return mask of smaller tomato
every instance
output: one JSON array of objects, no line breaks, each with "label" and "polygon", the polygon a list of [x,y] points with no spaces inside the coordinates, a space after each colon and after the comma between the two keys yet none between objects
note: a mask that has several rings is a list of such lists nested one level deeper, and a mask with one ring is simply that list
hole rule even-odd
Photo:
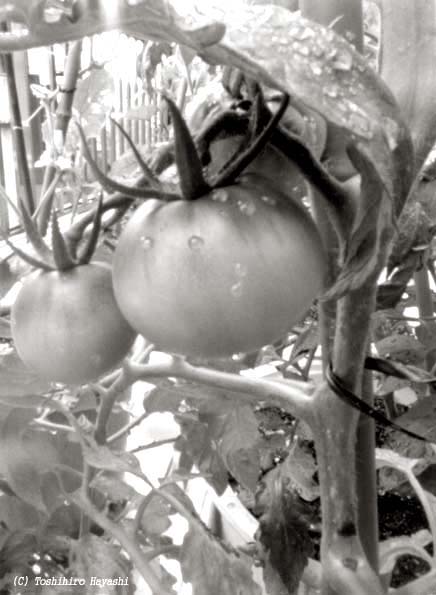
[{"label": "smaller tomato", "polygon": [[115,301],[112,287],[111,268],[105,263],[93,262],[62,271],[48,271],[38,270],[27,278],[19,292],[11,312],[12,334],[18,354],[25,364],[43,378],[53,381],[78,384],[95,380],[120,362],[132,346],[136,334],[123,317]]}]

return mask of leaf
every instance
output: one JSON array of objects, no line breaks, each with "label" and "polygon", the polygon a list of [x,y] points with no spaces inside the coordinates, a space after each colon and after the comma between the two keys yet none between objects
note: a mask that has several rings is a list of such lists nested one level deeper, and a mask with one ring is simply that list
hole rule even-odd
[{"label": "leaf", "polygon": [[417,433],[423,435],[431,441],[436,443],[436,401],[431,397],[427,397],[420,400],[410,408],[407,412],[400,416],[397,420],[400,424]]},{"label": "leaf", "polygon": [[100,470],[119,472],[127,472],[143,477],[138,459],[133,455],[129,453],[115,453],[108,447],[103,445],[99,445],[89,436],[84,436],[83,453],[84,458],[88,464]]},{"label": "leaf", "polygon": [[[195,47],[206,60],[239,68],[247,75],[268,86],[287,92],[321,114],[331,123],[344,130],[347,135],[355,135],[367,151],[367,155],[375,166],[390,196],[398,197],[398,203],[402,205],[409,190],[414,171],[412,157],[413,151],[410,136],[390,91],[359,53],[346,40],[331,29],[305,19],[300,15],[275,6],[226,5],[225,10],[216,2],[210,9],[206,18],[213,18],[226,24],[226,33],[223,41],[202,50],[190,39],[191,47]],[[179,3],[177,9],[180,15],[193,26],[199,26],[201,22],[199,15],[195,14],[195,23],[191,8]]]},{"label": "leaf", "polygon": [[33,410],[13,409],[2,423],[0,430],[0,451],[5,455],[0,460],[0,471],[19,498],[43,512],[47,511],[42,490],[43,475],[49,471],[53,470],[59,462],[58,453],[51,443],[48,435],[34,433],[29,436],[25,433],[29,423],[34,417]]},{"label": "leaf", "polygon": [[281,474],[282,478],[289,487],[292,487],[301,498],[307,502],[312,502],[320,497],[319,485],[315,480],[317,469],[313,452],[300,442],[296,442],[291,451],[280,466]]},{"label": "leaf", "polygon": [[10,495],[3,493],[0,496],[0,526],[6,527],[11,532],[22,530],[35,528],[39,525],[40,517],[35,507],[25,502],[14,495]]},{"label": "leaf", "polygon": [[41,394],[50,390],[51,385],[45,381],[42,380],[25,366],[12,348],[0,349],[0,376],[2,380],[0,384],[0,402],[17,406],[22,402],[26,401],[26,408],[31,402],[35,407],[41,404],[43,398]]},{"label": "leaf", "polygon": [[389,258],[387,268],[388,276],[396,267],[401,266],[411,251],[415,251],[419,248],[429,244],[434,233],[434,226],[429,218],[420,202],[412,201],[405,206],[398,223],[399,232],[393,244]]},{"label": "leaf", "polygon": [[74,112],[80,115],[81,122],[87,136],[98,136],[102,127],[105,122],[107,113],[112,107],[114,103],[115,93],[115,88],[113,78],[107,70],[103,69],[92,69],[87,76],[79,81],[74,95],[73,106],[72,108]]},{"label": "leaf", "polygon": [[[80,576],[86,580],[86,584],[90,584],[92,577],[111,579],[120,577],[123,579],[129,578],[131,568],[131,564],[121,553],[121,547],[107,543],[105,540],[93,535],[86,535],[80,539],[74,547],[74,556],[72,556],[73,563],[71,568],[76,576]],[[116,595],[117,591],[116,585],[111,585],[108,583],[104,586],[104,590],[107,595]],[[100,589],[104,585],[99,585]]]},{"label": "leaf", "polygon": [[98,490],[108,498],[111,502],[128,501],[132,500],[136,493],[132,486],[126,483],[119,477],[112,475],[97,475],[90,484],[90,486]]},{"label": "leaf", "polygon": [[222,494],[228,485],[228,476],[227,469],[222,459],[217,450],[209,429],[207,425],[202,423],[195,419],[191,420],[175,420],[180,422],[181,430],[181,435],[174,444],[175,449],[181,453],[179,464],[182,470],[190,471],[194,463],[202,473],[207,475],[209,482],[218,494]]},{"label": "leaf", "polygon": [[184,582],[192,583],[192,595],[202,595],[209,593],[216,595],[261,595],[261,591],[258,585],[254,582],[250,565],[250,560],[245,556],[224,548],[211,534],[195,523],[191,523],[190,528],[184,539],[181,551],[180,563]]},{"label": "leaf", "polygon": [[169,503],[159,495],[154,494],[149,501],[141,518],[140,525],[146,536],[161,536],[171,525],[171,521],[169,517],[173,512]]},{"label": "leaf", "polygon": [[421,364],[426,354],[425,346],[413,336],[404,334],[393,334],[375,343],[375,346],[380,357],[389,357],[404,364]]},{"label": "leaf", "polygon": [[220,442],[219,451],[228,469],[235,479],[244,487],[250,490],[254,493],[260,473],[260,457],[258,449],[256,447],[259,437],[258,422],[251,407],[247,406],[240,406],[233,409],[226,417],[224,423],[224,430],[220,437]]},{"label": "leaf", "polygon": [[264,581],[266,585],[273,583],[276,593],[296,593],[305,566],[312,551],[312,545],[308,532],[308,522],[304,517],[298,497],[286,480],[287,473],[279,466],[268,473],[264,478],[262,488],[257,495],[256,507],[261,513],[257,538],[263,547],[264,569]]},{"label": "leaf", "polygon": [[[436,5],[433,0],[426,2],[409,2],[409,0],[378,0],[377,3],[381,11],[383,38],[383,57],[381,63],[381,75],[395,95],[399,105],[411,129],[416,149],[417,162],[416,166],[419,170],[435,142],[436,113],[433,106],[436,89],[436,74],[434,68],[434,58],[436,50],[436,41],[433,28],[436,16]],[[409,84],[413,78],[415,84]]]},{"label": "leaf", "polygon": [[421,261],[421,255],[417,252],[415,253],[411,252],[399,266],[395,271],[391,278],[378,286],[377,295],[377,309],[382,309],[393,308],[397,305],[405,291],[414,272],[418,267]]}]

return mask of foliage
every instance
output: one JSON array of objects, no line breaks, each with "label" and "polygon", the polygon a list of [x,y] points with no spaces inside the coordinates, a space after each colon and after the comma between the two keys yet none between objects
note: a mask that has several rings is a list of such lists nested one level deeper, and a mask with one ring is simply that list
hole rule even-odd
[{"label": "foliage", "polygon": [[[99,169],[85,142],[83,151],[97,178],[91,189],[84,187],[76,158],[78,139],[98,132],[113,98],[113,81],[105,68],[91,68],[77,85],[73,105],[83,124],[58,140],[53,98],[39,88],[33,89],[45,111],[45,152],[39,164],[55,168],[54,188],[73,192],[81,212],[60,236],[56,214],[52,220],[51,239],[38,229],[34,217],[19,205],[25,232],[34,251],[27,258],[33,268],[40,254],[73,267],[76,255],[103,254],[110,263],[113,253],[104,251],[156,199],[153,234],[160,233],[169,219],[165,214],[183,193],[201,204],[210,193],[237,192],[239,201],[253,168],[280,166],[257,186],[284,199],[274,179],[289,166],[287,215],[303,212],[292,239],[303,233],[298,260],[308,263],[309,211],[321,230],[330,226],[331,237],[324,245],[331,275],[325,292],[319,296],[319,316],[313,304],[290,328],[282,321],[278,341],[250,353],[232,354],[229,347],[218,360],[208,348],[225,327],[223,316],[214,317],[217,295],[201,294],[190,325],[199,337],[210,320],[214,321],[206,343],[190,357],[158,352],[153,344],[140,340],[120,368],[102,374],[93,385],[70,384],[59,384],[56,373],[44,381],[19,360],[9,322],[13,283],[23,275],[14,257],[0,269],[1,294],[0,413],[0,539],[0,591],[15,593],[56,592],[37,578],[83,579],[88,593],[93,576],[106,580],[107,593],[125,595],[140,591],[143,580],[154,594],[178,593],[181,582],[192,584],[192,593],[293,595],[304,583],[312,594],[386,593],[398,558],[407,553],[426,563],[426,573],[398,593],[431,593],[436,583],[435,559],[429,552],[436,536],[434,443],[435,331],[432,291],[423,296],[422,270],[434,272],[433,236],[436,229],[430,164],[425,175],[418,176],[413,159],[414,147],[431,147],[436,132],[425,130],[425,140],[410,133],[402,113],[404,96],[413,91],[388,87],[345,37],[294,12],[296,2],[242,3],[204,15],[190,4],[132,3],[104,22],[93,4],[64,2],[55,8],[43,2],[16,4],[29,29],[18,47],[14,34],[0,40],[2,50],[67,40],[115,26],[144,39],[153,34],[164,45],[145,44],[138,68],[152,89],[157,68],[189,121],[194,139],[176,137],[161,147],[136,147],[130,137],[120,130],[130,150],[113,166],[109,177]],[[380,573],[371,568],[363,545],[364,529],[358,528],[355,437],[359,416],[348,404],[342,404],[319,368],[319,345],[346,389],[360,394],[364,364],[374,371],[376,407],[402,427],[427,439],[421,443],[390,428],[377,428],[378,491],[413,495],[425,511],[426,530],[389,538],[380,545]],[[154,298],[144,314],[161,326],[169,325],[170,315],[152,307],[170,303],[175,324],[188,310],[179,289],[189,276],[177,264],[175,288],[154,294],[153,278],[175,271],[174,239],[184,224],[180,216],[164,239],[167,261],[158,261],[147,291]],[[269,274],[295,260],[293,249],[265,258],[271,247],[264,229],[250,251],[265,264],[265,293],[277,292],[284,280]],[[366,9],[367,53],[375,67],[380,44],[377,16],[386,17],[390,2],[381,0]],[[227,230],[219,239],[214,272],[231,260],[236,249]],[[290,96],[290,106],[279,122],[275,89]],[[111,192],[98,203],[82,199],[101,184]],[[256,323],[276,316],[267,299],[256,315]],[[235,221],[238,233],[253,234],[253,217]],[[151,461],[162,458],[171,449],[169,464],[154,477]],[[151,119],[154,108],[125,113],[126,119]],[[428,16],[427,9],[406,12],[417,27]],[[77,347],[64,340],[68,360],[77,366]],[[231,148],[231,160],[225,160],[215,144],[225,140]],[[143,253],[149,232],[141,229],[135,242]],[[117,266],[127,273],[133,252],[129,249]],[[13,581],[19,575],[29,576],[28,587],[17,590]],[[171,415],[174,431],[152,427]],[[424,101],[425,122],[431,121],[432,108]],[[240,310],[232,326],[242,335]],[[10,17],[10,4],[0,3],[0,13]],[[130,299],[140,293],[122,281]],[[425,44],[425,65],[433,51],[433,44]],[[37,310],[46,317],[51,296]],[[417,68],[418,49],[413,45],[411,64]],[[169,105],[173,124],[181,116]],[[126,439],[138,431],[135,447]],[[168,171],[176,158],[178,175]],[[54,18],[51,34],[46,19]],[[95,223],[104,212],[102,228]],[[391,55],[385,54],[389,74]]]}]

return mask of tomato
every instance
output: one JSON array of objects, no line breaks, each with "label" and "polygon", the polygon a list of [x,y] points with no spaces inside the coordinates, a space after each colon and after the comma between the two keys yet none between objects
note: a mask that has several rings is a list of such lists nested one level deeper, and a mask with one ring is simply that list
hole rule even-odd
[{"label": "tomato", "polygon": [[170,352],[194,356],[217,357],[252,351],[283,336],[309,307],[323,285],[325,266],[324,252],[318,232],[307,211],[297,203],[288,199],[261,177],[247,176],[240,183],[216,190],[196,200],[183,200],[166,203],[156,199],[148,200],[135,211],[121,235],[114,255],[113,276],[115,296],[122,312],[131,325],[159,349]]},{"label": "tomato", "polygon": [[111,268],[106,264],[93,262],[88,264],[61,271],[48,271],[38,270],[27,278],[19,292],[11,312],[12,334],[18,354],[25,364],[47,380],[69,383],[81,383],[94,380],[120,362],[132,345],[136,335],[121,314],[114,298],[111,277]]}]

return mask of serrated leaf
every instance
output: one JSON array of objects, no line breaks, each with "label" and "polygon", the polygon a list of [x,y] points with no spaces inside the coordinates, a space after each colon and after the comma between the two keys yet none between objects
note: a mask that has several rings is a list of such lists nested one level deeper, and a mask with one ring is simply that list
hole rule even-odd
[{"label": "serrated leaf", "polygon": [[235,407],[225,418],[223,422],[223,431],[219,439],[219,451],[229,471],[242,486],[250,490],[254,493],[260,473],[260,457],[258,449],[256,447],[259,437],[258,422],[251,407],[247,406]]},{"label": "serrated leaf", "polygon": [[389,357],[402,363],[407,364],[420,364],[424,359],[426,352],[425,346],[413,336],[405,334],[393,334],[375,343],[378,354],[382,357]]},{"label": "serrated leaf", "polygon": [[180,562],[184,581],[192,584],[192,595],[203,595],[208,592],[217,595],[261,595],[260,587],[253,580],[250,559],[242,554],[238,555],[230,550],[225,549],[214,537],[196,524],[192,523],[190,529],[184,538]]},{"label": "serrated leaf", "polygon": [[25,366],[20,359],[14,349],[10,348],[0,349],[0,376],[2,380],[0,384],[0,402],[10,404],[20,405],[20,401],[29,398],[33,400],[35,406],[40,405],[42,401],[41,393],[49,392],[51,385],[47,382],[42,380]]},{"label": "serrated leaf", "polygon": [[[128,578],[131,568],[130,562],[122,555],[120,547],[108,543],[104,540],[94,535],[86,535],[80,539],[74,547],[74,553],[72,567],[76,575],[84,578],[89,585],[91,577],[98,577],[110,579],[119,577]],[[115,595],[117,591],[116,585],[105,585],[105,591],[109,595]]]},{"label": "serrated leaf", "polygon": [[309,556],[312,552],[312,545],[308,532],[308,521],[304,516],[302,507],[294,490],[287,480],[288,472],[280,465],[268,473],[263,480],[263,487],[257,495],[256,507],[261,513],[257,538],[263,547],[264,569],[264,576],[265,584],[273,583],[278,587],[281,582],[289,593],[295,593],[297,589]]},{"label": "serrated leaf", "polygon": [[169,517],[173,512],[169,503],[158,494],[154,494],[150,499],[141,518],[140,525],[145,535],[156,536],[162,535],[171,525],[171,521]]},{"label": "serrated leaf", "polygon": [[98,445],[95,441],[88,436],[86,436],[83,446],[83,454],[84,458],[88,464],[98,469],[109,471],[122,472],[129,472],[135,475],[142,476],[141,469],[137,458],[129,453],[115,453],[106,446],[102,445]]},{"label": "serrated leaf", "polygon": [[43,475],[55,468],[59,461],[58,454],[51,444],[48,435],[34,433],[30,436],[26,436],[25,432],[29,423],[34,417],[34,411],[19,409],[13,409],[3,422],[0,429],[0,452],[6,454],[0,460],[0,471],[19,498],[43,512],[46,512],[46,504],[43,497],[42,486]]},{"label": "serrated leaf", "polygon": [[175,441],[174,448],[180,452],[180,467],[190,472],[193,465],[197,466],[201,473],[207,476],[209,482],[217,492],[219,494],[223,493],[228,484],[228,473],[223,461],[217,450],[209,429],[207,425],[194,419],[189,422],[185,420],[179,422],[181,427],[181,436]]},{"label": "serrated leaf", "polygon": [[93,69],[86,78],[80,80],[75,91],[72,110],[80,115],[82,125],[87,136],[97,136],[105,122],[107,112],[114,106],[115,92],[114,79],[106,69]]}]

